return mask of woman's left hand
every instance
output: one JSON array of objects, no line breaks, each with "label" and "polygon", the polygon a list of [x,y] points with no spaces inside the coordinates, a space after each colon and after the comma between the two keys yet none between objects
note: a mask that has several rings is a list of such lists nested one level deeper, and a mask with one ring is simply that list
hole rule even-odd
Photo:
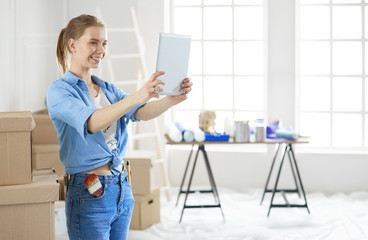
[{"label": "woman's left hand", "polygon": [[188,98],[188,93],[192,90],[191,86],[192,88],[193,83],[192,83],[190,78],[185,78],[182,83],[179,91],[184,93],[180,95],[170,95],[166,97],[169,101],[170,105],[173,106],[181,102],[182,102]]}]

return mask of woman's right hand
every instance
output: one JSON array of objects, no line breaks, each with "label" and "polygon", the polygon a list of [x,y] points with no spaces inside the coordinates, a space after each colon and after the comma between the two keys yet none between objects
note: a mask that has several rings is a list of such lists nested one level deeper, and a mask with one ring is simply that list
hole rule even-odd
[{"label": "woman's right hand", "polygon": [[157,86],[159,84],[164,85],[163,81],[156,78],[158,77],[165,74],[165,72],[156,72],[151,75],[150,79],[146,82],[144,86],[132,95],[136,98],[137,104],[142,104],[155,97],[158,98],[159,94],[155,92],[157,91],[163,91],[163,87]]}]

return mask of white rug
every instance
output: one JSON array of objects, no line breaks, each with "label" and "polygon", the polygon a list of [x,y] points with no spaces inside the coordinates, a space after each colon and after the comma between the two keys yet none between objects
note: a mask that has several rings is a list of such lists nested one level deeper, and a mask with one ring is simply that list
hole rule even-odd
[{"label": "white rug", "polygon": [[[167,202],[164,193],[161,197],[161,222],[154,225],[143,231],[129,231],[129,240],[204,240],[208,239],[215,240],[261,240],[265,239],[280,240],[324,239],[329,240],[368,240],[368,192],[357,192],[349,194],[339,194],[327,195],[320,193],[307,194],[308,203],[311,214],[304,208],[297,209],[293,208],[273,208],[268,219],[267,215],[271,194],[267,194],[262,206],[259,205],[263,190],[253,190],[243,193],[220,188],[219,193],[226,220],[224,223],[219,208],[193,209],[186,209],[181,224],[179,222],[184,196],[181,196],[178,207],[174,207],[177,195],[177,189],[172,191],[172,202]],[[63,240],[67,239],[65,232],[65,217],[60,209],[56,209],[56,240]],[[191,194],[188,199],[190,204],[206,203],[213,203],[213,198],[211,194]],[[290,203],[304,203],[296,194],[287,194]],[[275,198],[275,203],[284,203],[280,195]]]}]

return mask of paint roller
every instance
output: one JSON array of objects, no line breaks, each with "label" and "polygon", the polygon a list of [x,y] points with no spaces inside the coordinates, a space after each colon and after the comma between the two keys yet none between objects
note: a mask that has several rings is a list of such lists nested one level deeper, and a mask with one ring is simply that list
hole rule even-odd
[{"label": "paint roller", "polygon": [[277,129],[275,132],[276,137],[280,138],[284,138],[290,140],[295,140],[299,138],[299,134],[294,131],[295,130],[283,129]]},{"label": "paint roller", "polygon": [[181,123],[180,122],[176,122],[175,124],[178,129],[181,133],[185,142],[190,142],[194,141],[194,132],[190,130],[185,129]]}]

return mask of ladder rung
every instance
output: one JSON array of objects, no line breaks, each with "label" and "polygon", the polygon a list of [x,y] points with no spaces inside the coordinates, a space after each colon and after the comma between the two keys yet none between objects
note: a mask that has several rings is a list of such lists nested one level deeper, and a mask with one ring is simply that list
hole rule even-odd
[{"label": "ladder rung", "polygon": [[110,32],[134,32],[137,31],[133,28],[108,28],[107,31]]},{"label": "ladder rung", "polygon": [[141,55],[137,53],[133,54],[112,54],[109,56],[113,59],[120,59],[133,58],[137,58],[141,57]]},{"label": "ladder rung", "polygon": [[170,188],[170,186],[164,186],[160,187],[161,192],[162,191],[171,189]]},{"label": "ladder rung", "polygon": [[164,159],[156,159],[156,161],[155,159],[153,163],[156,164],[160,163],[164,163]]}]

